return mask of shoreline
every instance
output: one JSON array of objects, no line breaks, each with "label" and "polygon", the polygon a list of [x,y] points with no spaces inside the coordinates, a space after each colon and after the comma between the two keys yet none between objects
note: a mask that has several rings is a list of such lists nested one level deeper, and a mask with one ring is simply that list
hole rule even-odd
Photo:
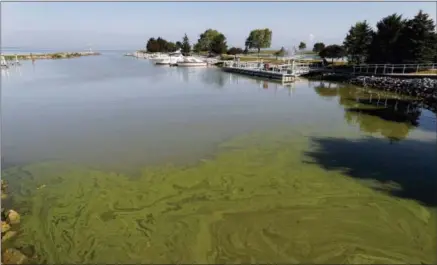
[{"label": "shoreline", "polygon": [[100,55],[100,53],[98,52],[59,52],[55,53],[41,53],[11,54],[1,54],[6,60],[7,61],[13,61],[17,58],[19,60],[34,60],[39,59],[37,60],[44,59],[63,59],[76,58],[86,56],[93,56]]}]

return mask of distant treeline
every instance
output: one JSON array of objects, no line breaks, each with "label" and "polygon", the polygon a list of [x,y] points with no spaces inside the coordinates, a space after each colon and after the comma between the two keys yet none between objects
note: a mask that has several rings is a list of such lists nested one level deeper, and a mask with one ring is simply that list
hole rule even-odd
[{"label": "distant treeline", "polygon": [[257,49],[258,51],[262,48],[269,48],[271,44],[272,31],[268,29],[256,29],[251,31],[245,43],[245,49],[234,47],[228,48],[226,37],[221,33],[213,29],[208,29],[200,35],[197,44],[191,45],[187,35],[183,36],[182,42],[174,42],[168,41],[160,37],[156,38],[150,38],[146,45],[147,52],[172,52],[180,49],[184,54],[188,54],[191,52],[199,53],[204,52],[212,54],[225,54],[223,53],[234,54],[247,53],[251,49]]},{"label": "distant treeline", "polygon": [[[322,42],[315,43],[312,50],[323,58],[335,59],[347,57],[349,63],[355,64],[366,63],[426,63],[437,62],[437,34],[435,30],[435,22],[422,10],[413,19],[405,19],[396,13],[383,18],[377,23],[375,31],[366,21],[358,22],[350,28],[343,43],[325,46]],[[250,49],[256,49],[259,53],[261,48],[271,48],[272,31],[266,28],[252,30],[246,39],[244,49],[237,47],[228,48],[226,37],[218,31],[213,29],[208,29],[200,35],[196,43],[192,46],[186,34],[181,41],[173,42],[165,40],[161,37],[149,39],[146,46],[148,52],[171,52],[181,49],[184,54],[195,53],[223,54],[227,53],[232,55],[248,53]],[[273,52],[277,57],[286,55],[286,50],[282,47],[279,51]],[[305,42],[300,42],[298,49],[303,52],[307,47]]]}]

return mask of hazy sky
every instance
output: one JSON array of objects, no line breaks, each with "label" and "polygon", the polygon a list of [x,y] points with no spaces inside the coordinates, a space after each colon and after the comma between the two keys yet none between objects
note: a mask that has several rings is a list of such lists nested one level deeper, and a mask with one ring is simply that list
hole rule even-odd
[{"label": "hazy sky", "polygon": [[251,29],[268,27],[273,30],[272,48],[284,46],[288,48],[303,40],[310,48],[315,41],[322,41],[326,43],[341,43],[350,26],[359,20],[368,20],[373,27],[379,19],[395,12],[411,18],[421,9],[436,20],[436,2],[328,2],[324,3],[314,2],[182,2],[36,2],[6,3],[2,2],[1,7],[1,47],[66,48],[85,49],[89,43],[96,49],[134,49],[143,47],[148,38],[160,36],[173,41],[180,40],[186,32],[192,43],[197,41],[199,34],[208,28],[217,29],[226,35],[230,46],[244,46],[244,41]]}]

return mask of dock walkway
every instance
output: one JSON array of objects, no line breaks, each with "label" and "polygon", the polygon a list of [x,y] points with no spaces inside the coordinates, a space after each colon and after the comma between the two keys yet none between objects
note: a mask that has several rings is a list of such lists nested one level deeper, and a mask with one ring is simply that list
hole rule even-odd
[{"label": "dock walkway", "polygon": [[275,65],[271,65],[266,63],[260,62],[250,62],[228,61],[224,61],[222,69],[226,72],[230,72],[235,73],[252,76],[260,77],[270,79],[278,80],[282,82],[293,82],[295,78],[309,71],[309,63],[300,63],[294,62],[290,64]]}]

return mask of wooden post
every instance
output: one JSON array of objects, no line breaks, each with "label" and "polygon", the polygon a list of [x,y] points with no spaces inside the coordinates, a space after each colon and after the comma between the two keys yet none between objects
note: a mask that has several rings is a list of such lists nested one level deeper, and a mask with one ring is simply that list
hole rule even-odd
[{"label": "wooden post", "polygon": [[375,64],[375,69],[374,74],[378,73],[377,72],[377,70],[378,66],[376,65]]},{"label": "wooden post", "polygon": [[420,72],[419,71],[419,63],[416,68],[416,73]]},{"label": "wooden post", "polygon": [[392,72],[391,72],[393,75],[394,71],[394,65],[392,65]]},{"label": "wooden post", "polygon": [[405,73],[406,65],[404,63],[403,71],[403,75]]},{"label": "wooden post", "polygon": [[383,73],[385,76],[386,72],[386,65],[384,65]]}]

